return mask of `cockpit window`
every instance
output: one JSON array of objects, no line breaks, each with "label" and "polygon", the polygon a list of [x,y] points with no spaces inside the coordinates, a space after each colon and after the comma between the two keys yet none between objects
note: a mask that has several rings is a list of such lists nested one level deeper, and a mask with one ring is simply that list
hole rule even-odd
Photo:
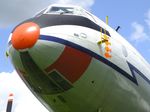
[{"label": "cockpit window", "polygon": [[92,15],[85,10],[80,7],[66,7],[62,6],[64,7],[60,6],[49,6],[51,7],[46,7],[48,8],[41,10],[43,11],[38,12],[35,17],[38,17],[42,15],[43,14],[58,14],[71,15],[82,16],[87,18],[96,23],[96,21]]},{"label": "cockpit window", "polygon": [[62,14],[73,14],[74,10],[74,8],[66,7],[51,7],[49,11],[46,12],[49,13],[54,13],[59,14],[57,13]]}]

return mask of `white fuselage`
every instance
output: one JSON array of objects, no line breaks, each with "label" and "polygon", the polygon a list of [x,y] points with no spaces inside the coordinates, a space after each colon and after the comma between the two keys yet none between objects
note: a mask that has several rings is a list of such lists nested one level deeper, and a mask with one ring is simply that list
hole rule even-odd
[{"label": "white fuselage", "polygon": [[[118,33],[103,22],[92,15],[96,20],[94,23],[108,31],[110,35],[109,39],[111,51],[110,53],[112,57],[107,59],[104,55],[105,51],[105,43],[99,44],[97,43],[102,40],[101,35],[105,34],[101,32],[87,27],[77,25],[69,24],[58,25],[48,26],[40,29],[40,37],[36,44],[31,48],[24,51],[17,51],[11,45],[9,52],[13,63],[21,77],[31,90],[40,100],[48,108],[52,108],[56,112],[150,112],[150,66],[134,48],[121,36]],[[41,73],[45,78],[41,79],[35,78],[37,73],[37,78],[40,71],[39,78]],[[50,87],[48,81],[51,81],[51,84],[56,86]],[[33,70],[37,70],[36,72]],[[21,53],[26,52],[28,53]]]}]

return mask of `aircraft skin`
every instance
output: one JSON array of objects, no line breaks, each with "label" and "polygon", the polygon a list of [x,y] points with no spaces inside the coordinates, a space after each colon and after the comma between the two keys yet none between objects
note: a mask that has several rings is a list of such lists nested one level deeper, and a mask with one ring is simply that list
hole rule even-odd
[{"label": "aircraft skin", "polygon": [[[138,52],[121,36],[113,29],[90,13],[79,7],[73,6],[51,5],[46,9],[38,14],[38,15],[23,22],[16,26],[10,35],[9,47],[9,56],[16,70],[21,78],[28,87],[47,109],[51,109],[55,112],[150,112],[150,66]],[[89,15],[84,17],[81,13],[73,14],[68,12],[52,13],[46,13],[50,8],[52,10],[53,6],[55,10],[61,7],[61,9],[66,8],[70,11],[71,6],[79,12],[86,13]],[[110,57],[105,56],[106,48],[106,43],[104,42],[98,43],[104,39],[100,36],[107,36],[109,43],[109,51]],[[34,41],[28,43],[34,43],[32,44],[27,44],[30,39],[25,40],[32,37]]]}]

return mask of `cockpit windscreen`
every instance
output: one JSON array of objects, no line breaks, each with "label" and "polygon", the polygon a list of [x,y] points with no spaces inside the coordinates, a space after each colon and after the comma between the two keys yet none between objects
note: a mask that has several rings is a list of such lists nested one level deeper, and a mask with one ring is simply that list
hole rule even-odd
[{"label": "cockpit windscreen", "polygon": [[73,14],[74,10],[74,8],[66,7],[52,7],[45,13],[50,13],[63,14]]}]

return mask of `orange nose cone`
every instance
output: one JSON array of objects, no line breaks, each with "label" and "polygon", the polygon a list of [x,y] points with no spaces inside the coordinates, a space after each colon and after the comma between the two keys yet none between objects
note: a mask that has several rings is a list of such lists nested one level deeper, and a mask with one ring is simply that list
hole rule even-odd
[{"label": "orange nose cone", "polygon": [[38,25],[32,22],[28,22],[30,23],[25,23],[17,27],[14,31],[12,35],[11,41],[14,48],[18,50],[20,50],[33,47],[37,40],[38,40],[40,33],[40,29]]}]

